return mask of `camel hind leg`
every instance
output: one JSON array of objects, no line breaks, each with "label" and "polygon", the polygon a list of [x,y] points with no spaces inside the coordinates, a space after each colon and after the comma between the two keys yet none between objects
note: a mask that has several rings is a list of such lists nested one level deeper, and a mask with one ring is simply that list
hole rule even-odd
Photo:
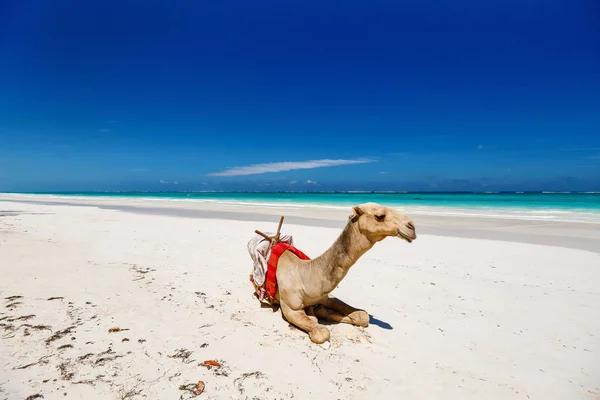
[{"label": "camel hind leg", "polygon": [[285,302],[281,302],[281,310],[287,321],[299,328],[307,332],[312,342],[319,344],[326,342],[330,339],[330,331],[325,327],[319,324],[315,317],[309,317],[304,310],[292,310]]},{"label": "camel hind leg", "polygon": [[316,323],[318,324],[318,319],[316,315],[315,314],[315,308],[319,306],[309,306],[304,309],[307,316]]},{"label": "camel hind leg", "polygon": [[369,324],[369,314],[363,310],[357,309],[330,295],[318,303],[330,310],[329,311],[330,316],[326,316],[323,311],[319,311],[325,317],[320,317],[317,313],[317,317],[327,320],[328,317],[334,319],[329,321],[347,323],[363,327],[367,327]]},{"label": "camel hind leg", "polygon": [[353,321],[350,317],[339,312],[325,307],[326,306],[319,305],[315,307],[314,312],[316,317],[321,320],[328,321],[328,322],[345,323],[349,324],[356,325],[355,321]]}]

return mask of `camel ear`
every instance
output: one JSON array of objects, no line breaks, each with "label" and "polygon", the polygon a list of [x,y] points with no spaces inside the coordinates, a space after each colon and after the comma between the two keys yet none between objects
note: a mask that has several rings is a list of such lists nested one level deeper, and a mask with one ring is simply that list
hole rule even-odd
[{"label": "camel ear", "polygon": [[364,214],[364,210],[359,206],[355,206],[351,209],[353,209],[353,213],[350,218],[353,220],[355,220],[359,217]]}]

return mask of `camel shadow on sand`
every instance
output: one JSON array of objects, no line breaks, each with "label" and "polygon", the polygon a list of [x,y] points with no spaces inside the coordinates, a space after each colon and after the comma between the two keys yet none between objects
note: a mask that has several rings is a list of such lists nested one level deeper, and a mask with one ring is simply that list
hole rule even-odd
[{"label": "camel shadow on sand", "polygon": [[388,323],[384,321],[378,319],[369,314],[369,323],[370,325],[374,325],[386,330],[393,330],[394,328]]}]

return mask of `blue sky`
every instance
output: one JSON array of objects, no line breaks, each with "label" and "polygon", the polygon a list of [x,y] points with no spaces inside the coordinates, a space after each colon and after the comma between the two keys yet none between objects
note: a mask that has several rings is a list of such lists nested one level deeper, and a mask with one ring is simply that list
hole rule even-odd
[{"label": "blue sky", "polygon": [[0,191],[135,190],[600,190],[600,7],[596,1],[467,0],[457,1],[252,1],[187,2],[155,1],[55,1],[7,0],[0,3]]}]

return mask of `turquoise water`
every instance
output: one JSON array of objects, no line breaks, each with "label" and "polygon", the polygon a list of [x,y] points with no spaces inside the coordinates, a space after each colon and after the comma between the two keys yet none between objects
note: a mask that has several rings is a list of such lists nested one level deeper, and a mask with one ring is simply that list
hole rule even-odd
[{"label": "turquoise water", "polygon": [[589,211],[600,211],[600,193],[429,193],[401,193],[363,192],[281,192],[271,193],[249,192],[84,192],[80,193],[42,193],[58,196],[66,196],[140,198],[202,200],[208,200],[232,202],[318,204],[336,206],[349,206],[365,202],[374,202],[391,206],[421,206],[471,208],[491,207],[496,208],[549,209]]},{"label": "turquoise water", "polygon": [[512,216],[520,218],[543,219],[555,219],[594,222],[600,222],[600,193],[434,193],[330,192],[280,192],[272,193],[250,192],[83,192],[81,193],[39,193],[35,195],[47,195],[65,197],[118,198],[144,200],[149,199],[171,201],[196,201],[235,204],[251,204],[272,207],[313,207],[346,208],[365,202],[374,202],[384,205],[401,208],[414,212],[430,214],[477,215],[493,217]]}]

